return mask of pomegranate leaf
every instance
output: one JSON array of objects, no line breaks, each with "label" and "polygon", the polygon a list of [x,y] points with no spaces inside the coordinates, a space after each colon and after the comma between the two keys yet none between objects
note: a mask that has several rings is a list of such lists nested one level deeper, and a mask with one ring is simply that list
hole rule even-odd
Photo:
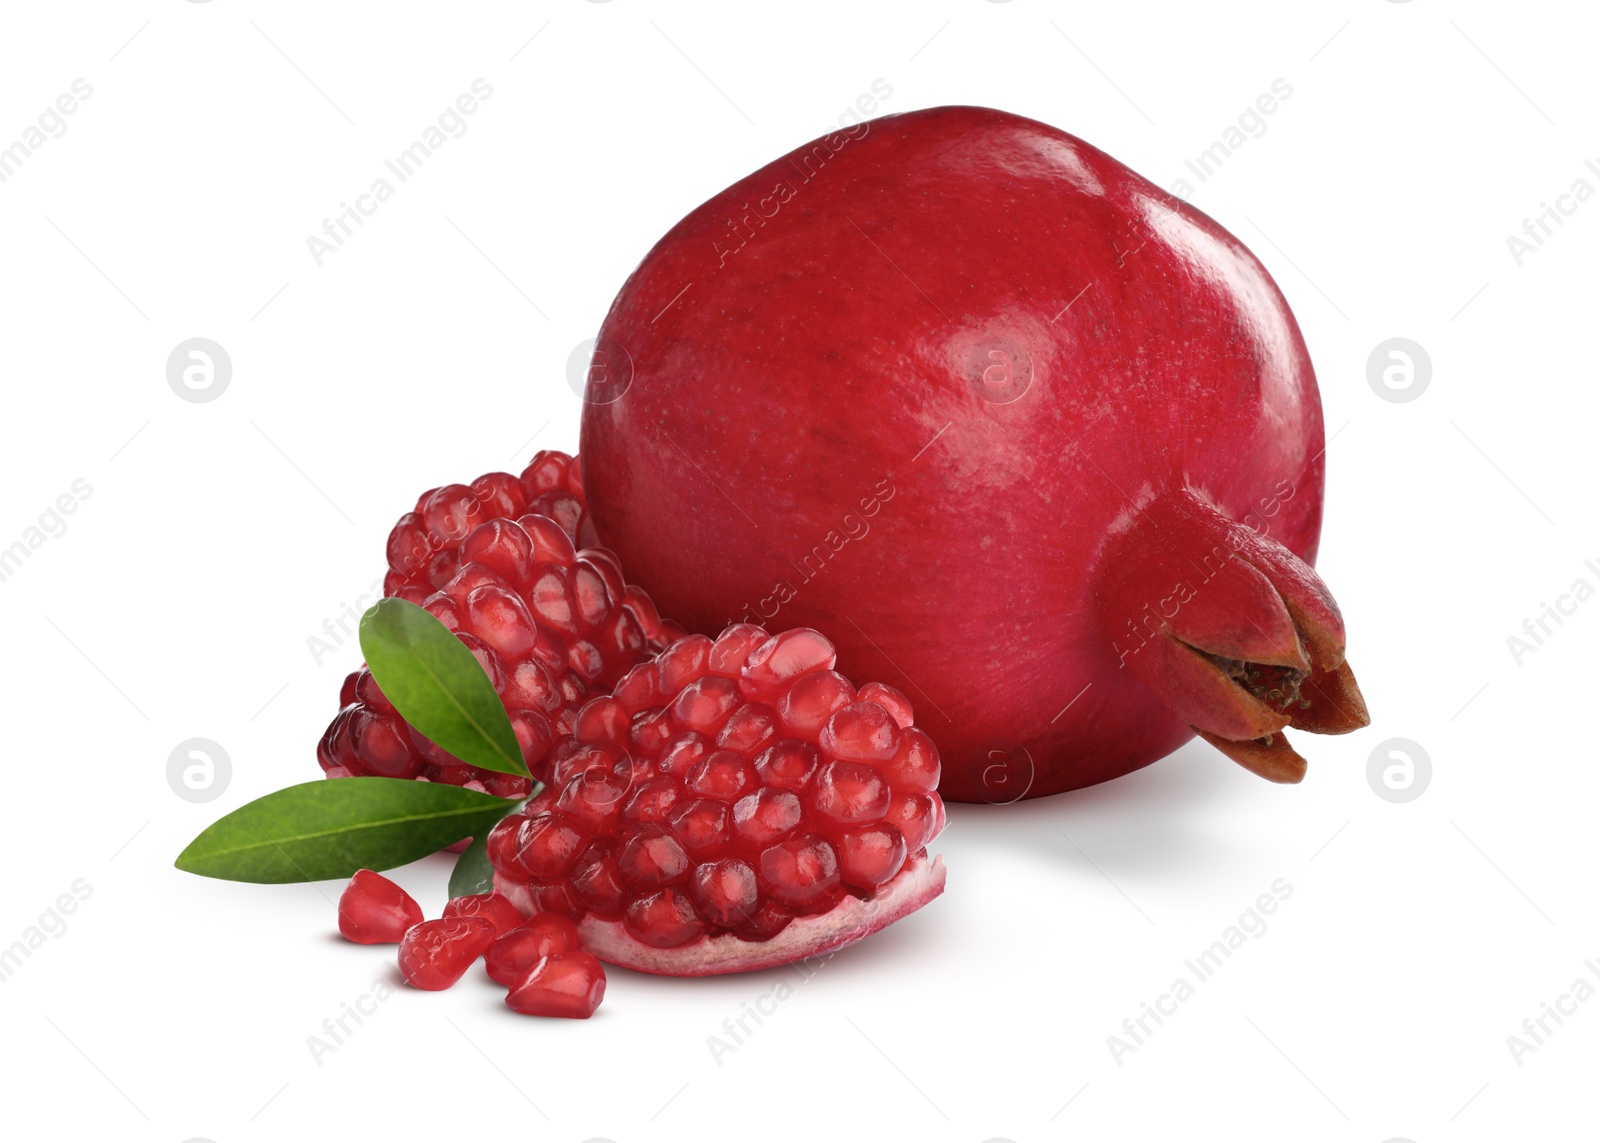
[{"label": "pomegranate leaf", "polygon": [[448,892],[451,899],[490,892],[493,888],[493,869],[488,859],[486,849],[487,832],[478,834],[469,846],[460,854],[449,879]]},{"label": "pomegranate leaf", "polygon": [[470,650],[437,618],[417,605],[398,598],[384,598],[362,616],[359,630],[361,647],[371,673],[384,694],[408,723],[444,750],[467,763],[483,769],[522,776],[529,776],[514,730],[493,685]]},{"label": "pomegranate leaf", "polygon": [[203,830],[176,859],[176,868],[207,877],[255,883],[287,883],[349,877],[360,869],[384,870],[413,861],[469,836],[484,839],[492,825],[519,803],[447,784],[375,777],[353,777],[332,780],[321,779],[278,790],[236,809]]}]

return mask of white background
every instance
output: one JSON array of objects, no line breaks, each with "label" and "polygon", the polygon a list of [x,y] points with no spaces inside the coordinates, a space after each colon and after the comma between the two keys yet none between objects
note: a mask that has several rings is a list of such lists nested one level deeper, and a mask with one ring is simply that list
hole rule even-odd
[{"label": "white background", "polygon": [[[529,1136],[542,1140],[754,1138],[1477,1140],[1572,1138],[1591,1131],[1600,999],[1588,1000],[1519,1064],[1506,1040],[1600,961],[1595,875],[1594,653],[1600,602],[1588,601],[1519,665],[1506,640],[1600,560],[1593,508],[1597,198],[1517,265],[1505,239],[1600,161],[1592,6],[1338,0],[1305,4],[721,3],[276,4],[171,2],[8,6],[0,32],[0,147],[11,143],[80,76],[94,93],[0,188],[5,396],[0,548],[19,538],[79,478],[93,491],[1,588],[7,752],[0,948],[24,936],[76,881],[88,895],[0,987],[6,1117],[26,1116],[35,1133],[148,1141]],[[1312,769],[1300,788],[1269,787],[1199,743],[1107,786],[1010,807],[954,807],[944,839],[949,892],[920,913],[827,964],[720,1063],[706,1042],[785,974],[678,982],[613,971],[605,1007],[587,1024],[516,1018],[477,974],[444,995],[396,990],[318,1062],[307,1039],[391,976],[386,953],[334,937],[336,886],[247,887],[177,874],[171,858],[209,820],[255,796],[317,774],[313,752],[355,648],[315,660],[306,641],[381,574],[386,531],[422,488],[524,463],[537,447],[575,448],[580,406],[566,367],[632,266],[675,220],[727,183],[828,128],[879,77],[894,88],[881,113],[959,102],[990,104],[1059,125],[1168,185],[1279,77],[1294,94],[1191,198],[1260,254],[1292,302],[1318,367],[1331,442],[1322,571],[1341,601],[1374,725],[1346,738],[1303,741]],[[481,76],[494,96],[320,268],[305,242]],[[1294,889],[1269,924],[1133,1053],[1115,1061],[1107,1042],[1280,877]],[[168,353],[191,336],[219,341],[233,361],[231,386],[211,403],[180,401],[165,380]],[[1367,356],[1390,337],[1414,339],[1432,359],[1432,385],[1407,404],[1382,400],[1367,383]],[[192,805],[168,788],[168,754],[192,736],[224,746],[233,778],[217,801]],[[1368,755],[1396,736],[1425,749],[1434,775],[1420,798],[1394,805],[1368,785]],[[432,859],[396,874],[432,912],[441,906],[448,863]]]}]

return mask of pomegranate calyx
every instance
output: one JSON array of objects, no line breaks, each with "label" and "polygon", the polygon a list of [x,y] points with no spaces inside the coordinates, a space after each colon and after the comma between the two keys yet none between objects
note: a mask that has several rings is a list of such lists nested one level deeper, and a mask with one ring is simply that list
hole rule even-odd
[{"label": "pomegranate calyx", "polygon": [[1103,555],[1096,593],[1103,627],[1120,662],[1152,690],[1207,741],[1253,773],[1276,782],[1299,782],[1307,765],[1281,733],[1287,726],[1313,733],[1341,734],[1369,724],[1367,707],[1345,658],[1343,621],[1330,592],[1309,565],[1270,538],[1240,524],[1192,490],[1161,494],[1144,504],[1109,541]]}]

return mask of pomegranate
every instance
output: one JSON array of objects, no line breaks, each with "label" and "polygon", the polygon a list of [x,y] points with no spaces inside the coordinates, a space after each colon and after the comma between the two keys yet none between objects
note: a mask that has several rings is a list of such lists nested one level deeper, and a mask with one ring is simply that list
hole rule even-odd
[{"label": "pomegranate", "polygon": [[774,635],[742,623],[728,628],[714,641],[700,634],[683,638],[621,680],[612,696],[593,699],[578,712],[574,734],[551,749],[551,786],[493,828],[486,844],[496,889],[526,914],[558,913],[575,919],[582,948],[610,964],[663,975],[698,976],[766,968],[840,948],[910,913],[943,891],[944,869],[925,847],[944,825],[937,749],[913,723],[912,705],[897,690],[875,683],[857,689],[835,670],[834,645],[814,630],[798,629]]},{"label": "pomegranate", "polygon": [[703,633],[736,621],[816,626],[836,641],[845,674],[893,678],[918,701],[945,763],[940,792],[959,801],[1006,801],[1071,789],[1117,777],[1169,753],[1196,732],[1247,768],[1277,781],[1298,781],[1306,767],[1283,728],[1338,734],[1366,724],[1366,709],[1345,657],[1344,622],[1313,568],[1323,509],[1324,429],[1311,361],[1289,306],[1258,259],[1215,222],[1086,143],[1040,123],[991,109],[945,106],[858,124],[805,145],[718,194],[672,228],[625,283],[598,334],[597,358],[631,362],[631,386],[590,395],[582,423],[583,476],[595,530],[669,615]]}]

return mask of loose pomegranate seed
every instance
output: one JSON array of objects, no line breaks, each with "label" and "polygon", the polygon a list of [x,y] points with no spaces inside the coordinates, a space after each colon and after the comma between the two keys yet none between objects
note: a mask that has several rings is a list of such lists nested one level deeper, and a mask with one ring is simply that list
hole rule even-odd
[{"label": "loose pomegranate seed", "polygon": [[581,1019],[589,1018],[599,1006],[604,995],[606,982],[603,968],[595,957],[583,951],[564,951],[545,956],[535,963],[523,979],[507,993],[506,1004],[520,1014]]},{"label": "loose pomegranate seed", "polygon": [[497,893],[491,892],[459,897],[448,901],[442,912],[442,918],[463,917],[480,917],[489,921],[494,925],[497,935],[502,935],[523,924],[523,917],[509,900]]},{"label": "loose pomegranate seed", "polygon": [[412,927],[400,942],[399,969],[409,985],[424,990],[443,990],[453,985],[490,946],[497,936],[494,923],[482,917],[458,916],[423,922]]},{"label": "loose pomegranate seed", "polygon": [[341,895],[338,906],[339,930],[345,938],[355,943],[372,944],[399,942],[410,928],[423,920],[423,912],[413,898],[394,882],[373,871],[362,869],[353,876]]},{"label": "loose pomegranate seed", "polygon": [[515,988],[541,958],[556,954],[579,951],[581,947],[576,926],[569,918],[555,913],[540,913],[501,935],[490,946],[484,957],[488,977],[507,988]]}]

